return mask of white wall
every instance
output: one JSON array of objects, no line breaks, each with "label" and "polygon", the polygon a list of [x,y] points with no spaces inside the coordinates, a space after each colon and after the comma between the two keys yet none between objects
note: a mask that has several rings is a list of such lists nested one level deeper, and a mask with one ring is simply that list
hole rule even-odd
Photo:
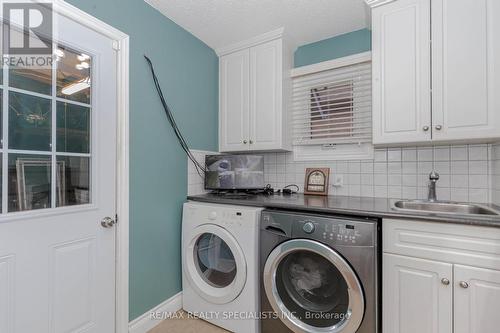
[{"label": "white wall", "polygon": [[304,183],[305,167],[330,167],[331,172],[330,185],[335,181],[336,176],[343,176],[344,186],[340,187],[330,186],[330,194],[339,195],[360,196],[390,198],[424,199],[427,195],[428,174],[434,169],[441,175],[437,188],[438,198],[442,200],[470,201],[475,202],[492,202],[492,172],[492,145],[465,145],[457,146],[422,147],[377,149],[373,160],[298,162],[293,162],[293,153],[265,153],[265,161],[266,181],[275,187],[279,188],[292,183],[299,185],[302,191]]},{"label": "white wall", "polygon": [[500,205],[500,143],[495,145],[494,145],[492,149],[492,181],[491,179],[492,185],[492,194],[493,198],[492,202],[498,205]]}]

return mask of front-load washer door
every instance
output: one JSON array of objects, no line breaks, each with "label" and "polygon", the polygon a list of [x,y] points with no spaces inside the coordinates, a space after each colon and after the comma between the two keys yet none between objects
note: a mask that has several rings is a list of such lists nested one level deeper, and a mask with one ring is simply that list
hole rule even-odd
[{"label": "front-load washer door", "polygon": [[211,303],[218,304],[225,304],[234,300],[241,292],[245,286],[246,278],[246,261],[243,252],[235,238],[225,229],[219,226],[211,224],[206,224],[200,226],[189,232],[184,255],[184,271],[191,286],[199,295]]},{"label": "front-load washer door", "polygon": [[332,249],[324,244],[312,240],[300,239],[293,239],[280,244],[271,252],[266,261],[263,274],[264,289],[270,303],[279,318],[294,332],[304,332],[353,333],[357,331],[363,318],[365,307],[364,297],[361,285],[357,276],[345,259]]}]

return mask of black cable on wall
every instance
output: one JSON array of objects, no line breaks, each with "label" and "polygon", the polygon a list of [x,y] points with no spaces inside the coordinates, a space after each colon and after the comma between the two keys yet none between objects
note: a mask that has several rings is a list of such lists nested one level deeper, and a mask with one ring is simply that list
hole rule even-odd
[{"label": "black cable on wall", "polygon": [[196,160],[194,156],[190,150],[187,143],[182,134],[176,123],[173,115],[163,95],[163,93],[157,77],[155,73],[154,67],[152,62],[148,56],[144,55],[145,58],[150,68],[156,90],[160,98],[160,100],[168,120],[178,140],[181,147],[193,163],[198,174],[202,177],[204,177],[206,170],[205,166]]}]

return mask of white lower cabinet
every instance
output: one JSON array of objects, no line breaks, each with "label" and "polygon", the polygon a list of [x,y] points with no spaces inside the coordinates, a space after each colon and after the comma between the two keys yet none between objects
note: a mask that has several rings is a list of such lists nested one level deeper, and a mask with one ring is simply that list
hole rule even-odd
[{"label": "white lower cabinet", "polygon": [[454,278],[455,282],[454,287],[454,333],[475,333],[500,332],[500,271],[458,265],[454,265]]},{"label": "white lower cabinet", "polygon": [[389,219],[383,221],[383,333],[475,333],[500,332],[500,229],[427,222]]},{"label": "white lower cabinet", "polygon": [[421,259],[390,254],[383,254],[383,288],[384,292],[383,299],[383,317],[384,333],[452,333],[452,286],[443,284],[441,280],[449,282],[452,278],[453,265]]}]

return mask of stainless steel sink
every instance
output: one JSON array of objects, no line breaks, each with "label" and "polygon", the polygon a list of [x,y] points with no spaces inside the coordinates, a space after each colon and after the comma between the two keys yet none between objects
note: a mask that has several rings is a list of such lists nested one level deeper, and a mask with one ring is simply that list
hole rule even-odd
[{"label": "stainless steel sink", "polygon": [[470,215],[500,216],[500,212],[492,208],[486,206],[475,204],[452,202],[439,201],[433,202],[429,201],[407,200],[402,200],[394,202],[393,207],[395,210],[408,211],[416,211],[424,213],[443,213],[447,214]]}]

